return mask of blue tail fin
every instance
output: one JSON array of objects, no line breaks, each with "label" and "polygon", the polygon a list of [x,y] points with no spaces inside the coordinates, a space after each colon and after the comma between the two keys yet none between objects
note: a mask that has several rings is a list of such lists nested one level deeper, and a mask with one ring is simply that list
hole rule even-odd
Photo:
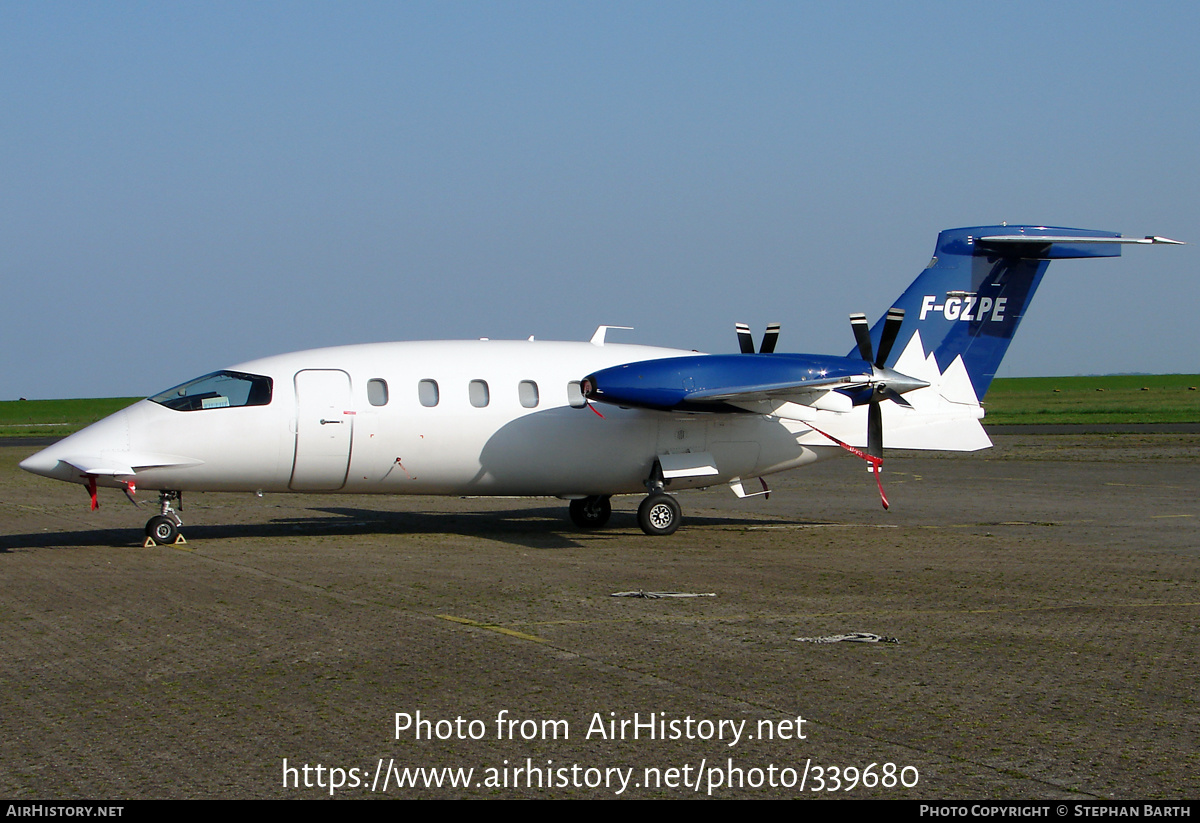
[{"label": "blue tail fin", "polygon": [[[945,230],[940,232],[933,260],[893,305],[906,313],[889,360],[891,366],[918,331],[926,354],[932,352],[942,373],[960,354],[977,397],[982,400],[1049,264],[1052,259],[1120,256],[1122,242],[1154,242],[1122,238],[1115,233],[1089,230],[1024,226],[988,226]],[[874,347],[878,347],[883,325],[883,317],[870,330]]]}]

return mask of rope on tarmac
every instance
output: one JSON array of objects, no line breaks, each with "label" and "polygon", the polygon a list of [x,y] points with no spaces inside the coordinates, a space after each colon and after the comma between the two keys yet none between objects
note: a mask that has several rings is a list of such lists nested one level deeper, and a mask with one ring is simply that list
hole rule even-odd
[{"label": "rope on tarmac", "polygon": [[616,592],[611,594],[612,597],[628,597],[652,599],[669,598],[715,597],[715,593],[661,592],[648,592],[639,590],[639,591]]},{"label": "rope on tarmac", "polygon": [[899,644],[899,640],[894,637],[883,636],[868,632],[855,632],[851,633],[814,637],[799,637],[794,640],[801,642],[824,644],[840,642],[879,643]]}]

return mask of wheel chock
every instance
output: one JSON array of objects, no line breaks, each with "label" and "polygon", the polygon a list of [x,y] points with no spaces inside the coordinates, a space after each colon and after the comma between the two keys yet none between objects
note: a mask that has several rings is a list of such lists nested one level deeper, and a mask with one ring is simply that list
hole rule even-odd
[{"label": "wheel chock", "polygon": [[[144,548],[152,548],[160,545],[152,538],[154,537],[147,536],[142,546]],[[175,541],[173,541],[172,545],[179,545],[188,544],[182,534],[178,534]]]}]

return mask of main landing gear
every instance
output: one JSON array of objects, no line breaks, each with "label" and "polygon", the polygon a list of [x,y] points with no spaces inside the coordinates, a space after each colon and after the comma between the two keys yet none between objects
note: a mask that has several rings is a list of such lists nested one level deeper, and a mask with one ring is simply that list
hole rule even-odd
[{"label": "main landing gear", "polygon": [[[638,523],[645,534],[653,536],[668,535],[677,530],[682,520],[681,507],[674,497],[659,490],[653,492],[643,500],[638,509]],[[611,505],[609,496],[593,496],[571,501],[569,507],[570,518],[577,527],[588,530],[599,529],[606,525],[611,515]]]},{"label": "main landing gear", "polygon": [[570,518],[575,525],[584,529],[597,529],[605,526],[611,515],[611,505],[609,496],[591,496],[586,498],[571,500],[569,507]]},{"label": "main landing gear", "polygon": [[644,482],[649,494],[638,507],[638,523],[645,534],[652,536],[663,536],[672,534],[678,529],[682,519],[681,508],[675,497],[666,493],[665,488],[666,483],[660,463],[656,459],[650,477]]},{"label": "main landing gear", "polygon": [[[652,536],[663,536],[672,534],[678,529],[682,521],[681,507],[675,497],[666,493],[661,467],[656,461],[652,474],[645,484],[649,494],[638,507],[638,524],[645,534]],[[569,506],[570,518],[575,525],[583,529],[598,529],[607,524],[611,515],[610,496],[590,496],[571,501]]]},{"label": "main landing gear", "polygon": [[182,500],[181,493],[177,491],[159,491],[160,514],[150,518],[147,522],[145,528],[146,541],[144,545],[148,547],[159,545],[168,545],[185,542],[179,531],[182,525],[181,519],[171,506],[171,501],[178,501],[182,510]]},{"label": "main landing gear", "polygon": [[659,536],[672,534],[677,530],[682,520],[681,507],[674,497],[662,491],[656,491],[647,496],[639,506],[638,513],[638,524],[646,535]]}]

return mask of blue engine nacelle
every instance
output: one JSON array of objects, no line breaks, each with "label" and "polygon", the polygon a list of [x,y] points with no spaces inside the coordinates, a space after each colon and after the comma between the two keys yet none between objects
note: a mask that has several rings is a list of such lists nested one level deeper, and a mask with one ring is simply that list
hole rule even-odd
[{"label": "blue engine nacelle", "polygon": [[745,411],[724,402],[733,397],[763,396],[821,388],[843,391],[857,404],[867,402],[871,393],[872,365],[862,359],[825,355],[788,354],[704,355],[641,361],[601,370],[586,377],[580,383],[587,399],[611,404],[667,411]]}]

